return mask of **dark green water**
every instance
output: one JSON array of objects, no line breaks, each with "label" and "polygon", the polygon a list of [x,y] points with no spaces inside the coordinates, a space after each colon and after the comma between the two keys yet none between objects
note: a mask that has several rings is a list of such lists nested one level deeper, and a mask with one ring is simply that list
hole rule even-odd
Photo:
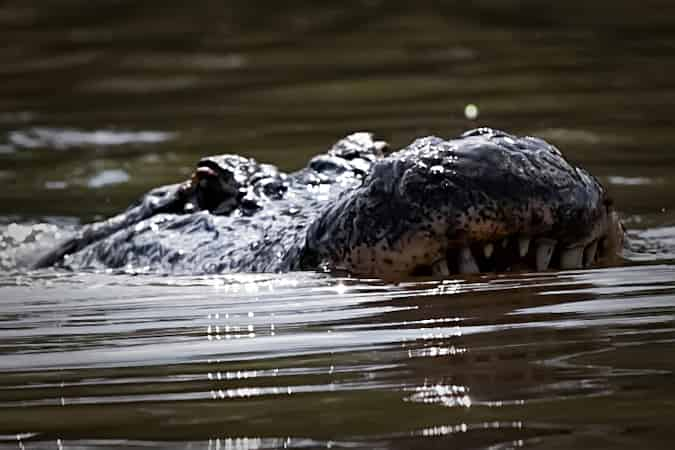
[{"label": "dark green water", "polygon": [[[536,1],[306,2],[178,2],[9,0],[0,3],[0,179],[0,355],[0,448],[149,448],[248,449],[285,448],[672,448],[674,418],[675,258],[675,129],[675,5],[665,1],[544,3]],[[186,178],[201,155],[232,151],[292,170],[351,131],[370,130],[400,147],[419,135],[454,136],[468,128],[485,125],[541,136],[556,144],[571,159],[594,172],[610,190],[631,234],[628,265],[617,268],[554,273],[495,275],[396,285],[307,273],[205,277],[175,277],[26,271],[15,266],[18,248],[30,251],[81,222],[117,212],[147,189]],[[479,107],[475,121],[464,117],[467,104]]]}]

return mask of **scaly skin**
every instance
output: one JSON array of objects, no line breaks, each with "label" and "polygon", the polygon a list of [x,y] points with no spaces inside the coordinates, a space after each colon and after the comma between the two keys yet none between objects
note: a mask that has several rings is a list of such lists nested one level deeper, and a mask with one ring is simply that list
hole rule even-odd
[{"label": "scaly skin", "polygon": [[146,267],[154,271],[180,273],[262,272],[325,268],[397,280],[412,275],[435,275],[523,269],[570,268],[613,262],[621,248],[623,230],[601,184],[590,174],[569,164],[557,149],[539,138],[517,137],[483,127],[448,141],[434,137],[420,138],[403,150],[384,156],[386,144],[365,133],[356,133],[338,142],[327,154],[314,157],[306,168],[289,175],[241,156],[225,155],[202,159],[189,182],[155,189],[123,213],[108,220],[83,227],[78,235],[42,258],[37,266],[60,264],[71,268]]}]

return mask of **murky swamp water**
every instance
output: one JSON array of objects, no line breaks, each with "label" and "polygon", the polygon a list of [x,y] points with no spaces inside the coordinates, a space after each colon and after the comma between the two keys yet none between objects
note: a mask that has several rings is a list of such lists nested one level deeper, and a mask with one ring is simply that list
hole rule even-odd
[{"label": "murky swamp water", "polygon": [[[102,2],[9,1],[0,6],[0,211],[0,448],[196,448],[200,449],[329,448],[671,448],[675,418],[675,176],[674,129],[675,98],[675,8],[669,2],[570,2],[547,5],[532,1],[428,2],[293,2],[281,8],[264,2]],[[83,223],[118,212],[147,189],[186,178],[201,155],[237,152],[292,171],[351,131],[372,130],[398,147],[428,133],[449,137],[481,124],[541,136],[556,144],[568,157],[596,174],[611,192],[631,235],[622,267],[562,272],[503,274],[396,284],[310,273],[176,277],[133,273],[76,273],[52,270],[28,271],[20,265],[33,252]],[[465,118],[465,105],[475,104],[480,112],[475,120]]]}]

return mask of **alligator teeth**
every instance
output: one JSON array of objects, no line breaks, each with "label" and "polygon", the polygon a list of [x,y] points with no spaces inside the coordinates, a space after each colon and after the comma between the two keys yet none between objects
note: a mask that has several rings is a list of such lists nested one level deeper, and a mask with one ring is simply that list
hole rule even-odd
[{"label": "alligator teeth", "polygon": [[490,259],[494,251],[494,245],[491,243],[487,243],[483,248],[483,250],[484,254],[487,259]]},{"label": "alligator teeth", "polygon": [[520,237],[518,241],[519,249],[519,253],[521,258],[526,256],[528,252],[530,243],[530,239],[526,237]]},{"label": "alligator teeth", "polygon": [[575,248],[566,249],[561,252],[560,259],[560,267],[563,269],[577,269],[582,267],[583,257],[584,251],[583,247],[577,247]]},{"label": "alligator teeth", "polygon": [[442,259],[432,264],[432,274],[435,276],[449,276],[450,272],[447,263],[446,259]]},{"label": "alligator teeth", "polygon": [[584,251],[583,260],[584,267],[588,267],[593,264],[595,260],[598,243],[597,239],[587,246]]},{"label": "alligator teeth", "polygon": [[536,243],[536,271],[543,271],[548,269],[553,252],[556,244],[556,240],[544,239],[539,239]]},{"label": "alligator teeth", "polygon": [[465,247],[460,250],[459,255],[459,272],[462,274],[469,274],[478,273],[479,271],[478,265],[473,256],[470,249],[467,247]]}]

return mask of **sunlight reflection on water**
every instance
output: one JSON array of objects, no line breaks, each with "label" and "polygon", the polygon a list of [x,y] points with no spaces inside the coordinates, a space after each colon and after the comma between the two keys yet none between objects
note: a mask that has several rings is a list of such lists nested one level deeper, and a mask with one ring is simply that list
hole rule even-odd
[{"label": "sunlight reflection on water", "polygon": [[[305,421],[322,410],[310,406],[316,397],[341,403],[336,420],[347,420],[353,395],[362,397],[358,405],[377,418],[391,408],[381,406],[394,401],[396,414],[406,416],[413,405],[470,411],[479,419],[448,426],[444,416],[436,429],[410,419],[411,436],[437,436],[485,430],[496,410],[535,407],[539,403],[608,397],[617,369],[610,372],[591,366],[568,365],[576,358],[605,354],[611,337],[635,344],[655,333],[666,337],[672,330],[674,279],[671,266],[659,266],[657,270],[637,267],[541,274],[485,275],[465,279],[411,282],[394,285],[311,273],[174,277],[67,273],[50,271],[35,272],[27,285],[11,275],[0,276],[4,298],[0,322],[0,343],[5,353],[0,360],[0,410],[11,411],[19,404],[28,409],[58,405],[62,408],[83,408],[99,404],[114,409],[163,403],[197,418],[187,405],[202,402],[222,409],[221,418],[230,420],[235,401],[242,415],[255,414],[245,402],[256,402],[268,412],[286,402],[296,415],[309,408]],[[653,364],[651,370],[625,372],[625,376],[649,377],[667,373]],[[180,413],[173,420],[182,428],[191,421]],[[404,439],[398,433],[388,433],[385,439]],[[623,293],[608,287],[632,288]],[[661,295],[649,294],[657,284]],[[564,373],[571,366],[582,373]],[[501,425],[487,428],[505,432]]]}]

